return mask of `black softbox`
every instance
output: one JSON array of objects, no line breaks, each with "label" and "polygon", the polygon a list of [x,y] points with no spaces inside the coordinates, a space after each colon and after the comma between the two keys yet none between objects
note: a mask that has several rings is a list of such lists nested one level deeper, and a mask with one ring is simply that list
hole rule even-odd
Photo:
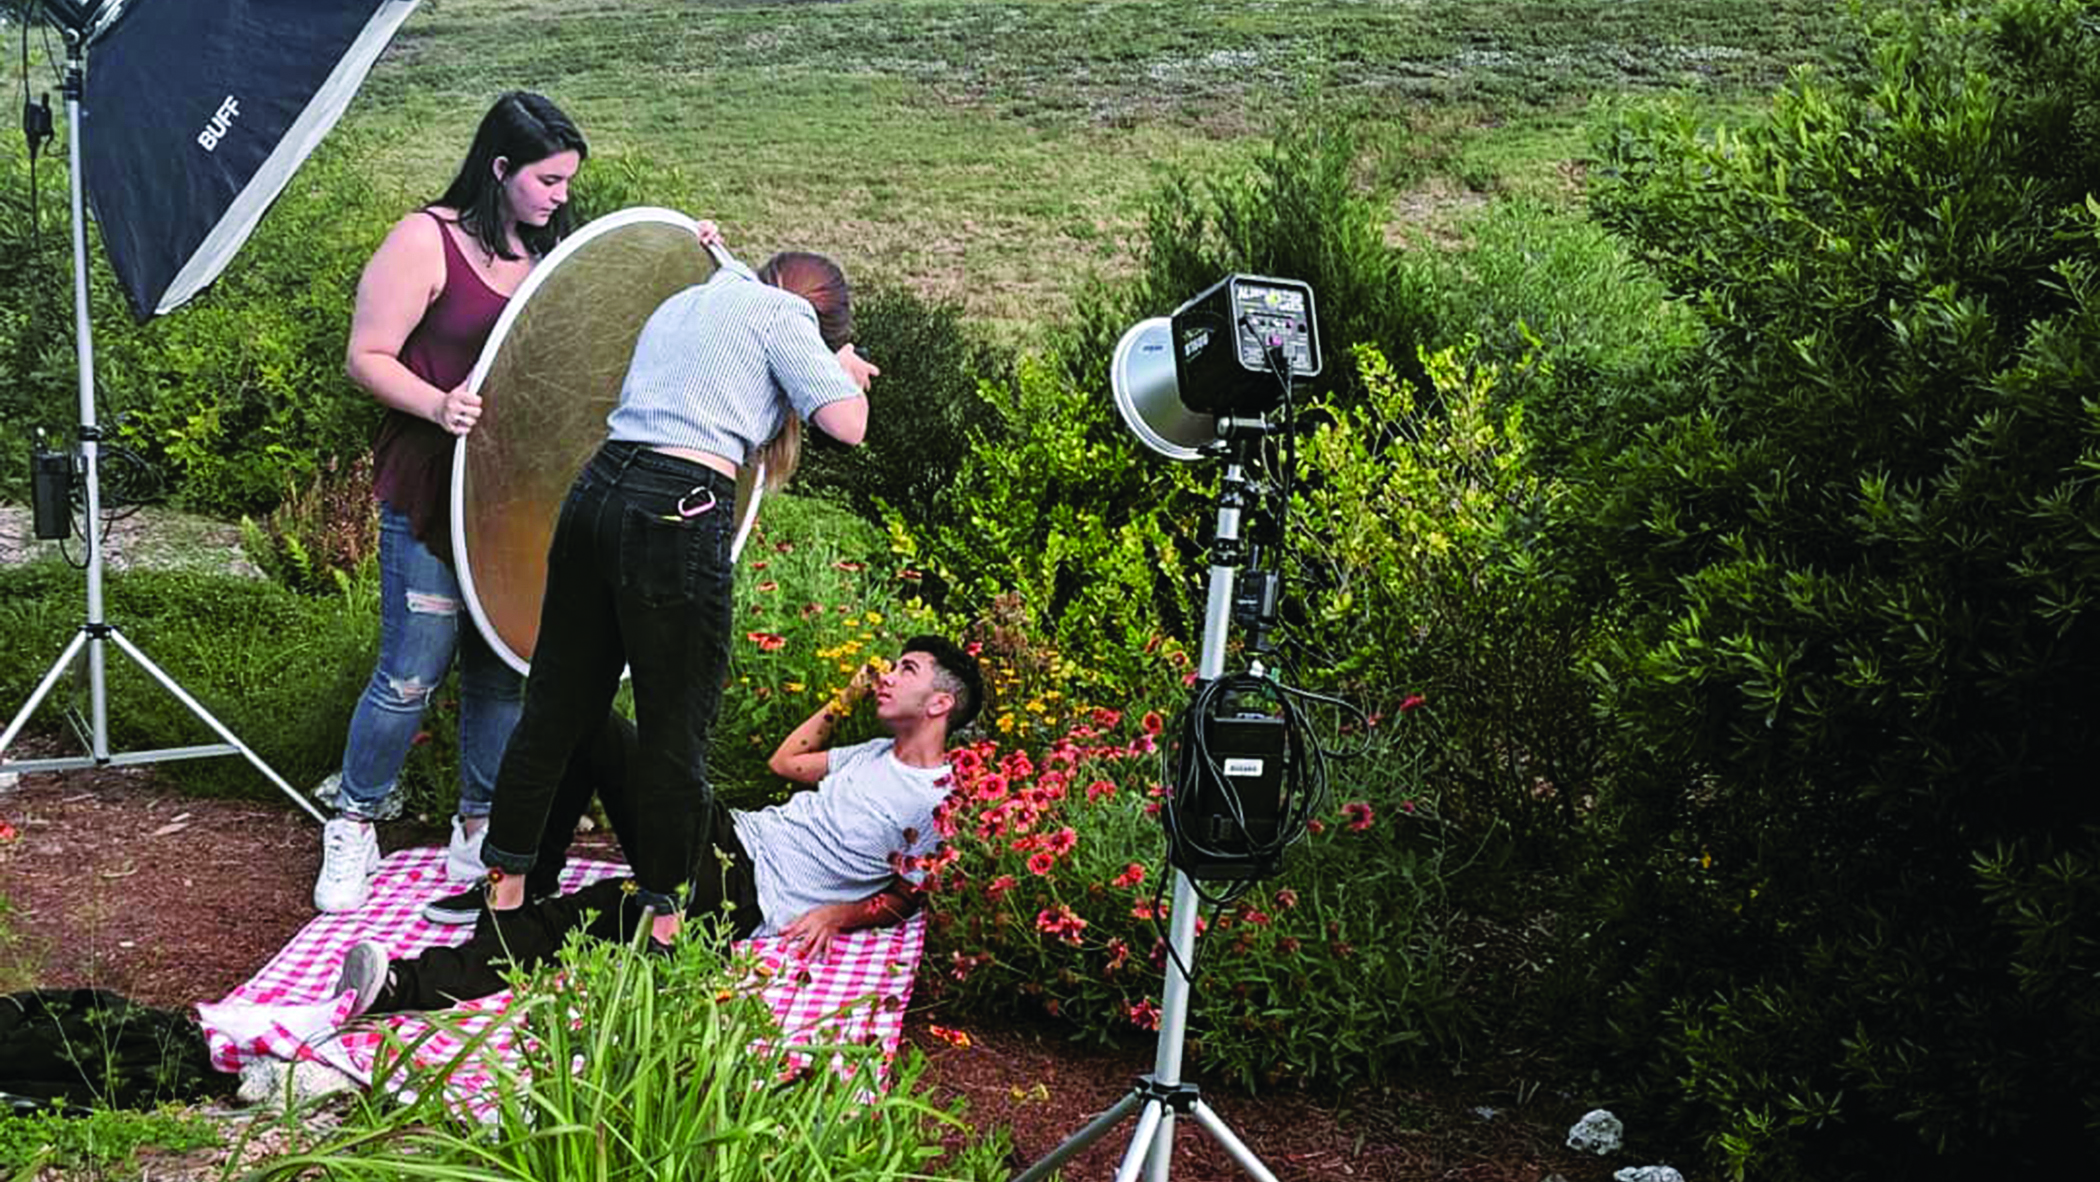
[{"label": "black softbox", "polygon": [[85,185],[113,268],[140,320],[179,308],[221,273],[299,166],[337,121],[377,57],[419,0],[117,0],[96,5],[46,0],[46,10],[62,21],[75,9],[91,37],[82,106]]}]

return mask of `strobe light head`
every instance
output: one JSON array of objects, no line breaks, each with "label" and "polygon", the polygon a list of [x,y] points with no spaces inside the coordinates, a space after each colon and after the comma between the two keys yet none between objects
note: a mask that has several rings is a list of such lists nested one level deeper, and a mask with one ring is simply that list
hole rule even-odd
[{"label": "strobe light head", "polygon": [[1113,397],[1127,428],[1148,448],[1173,460],[1192,461],[1218,440],[1217,419],[1222,416],[1250,418],[1265,414],[1281,401],[1286,382],[1318,375],[1322,366],[1311,286],[1299,281],[1235,274],[1219,281],[1166,316],[1143,320],[1124,333],[1115,350],[1110,372]]}]

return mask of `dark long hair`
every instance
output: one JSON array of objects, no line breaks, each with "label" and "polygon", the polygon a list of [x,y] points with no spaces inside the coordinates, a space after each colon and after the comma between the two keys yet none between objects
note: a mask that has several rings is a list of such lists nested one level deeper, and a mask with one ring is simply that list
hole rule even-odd
[{"label": "dark long hair", "polygon": [[[509,250],[502,183],[494,174],[494,161],[501,156],[514,170],[564,151],[575,151],[581,160],[589,155],[586,141],[571,120],[547,98],[532,92],[514,91],[502,93],[482,119],[467,154],[455,178],[435,203],[458,210],[461,227],[494,256],[510,259],[518,257]],[[520,226],[520,238],[534,257],[546,255],[573,228],[569,208],[563,204],[543,227]]]}]

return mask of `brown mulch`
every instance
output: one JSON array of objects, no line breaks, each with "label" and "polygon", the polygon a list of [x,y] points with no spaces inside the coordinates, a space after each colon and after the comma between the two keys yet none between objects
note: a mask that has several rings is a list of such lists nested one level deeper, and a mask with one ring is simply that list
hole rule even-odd
[{"label": "brown mulch", "polygon": [[[318,829],[309,817],[278,801],[236,801],[182,797],[150,766],[24,776],[14,789],[0,788],[0,822],[16,832],[0,844],[0,896],[12,909],[0,922],[17,940],[0,946],[0,984],[103,987],[152,1005],[177,1008],[226,995],[273,955],[313,916],[309,895],[319,862]],[[1290,1093],[1249,1097],[1224,1087],[1207,1090],[1203,1099],[1281,1180],[1536,1182],[1557,1175],[1574,1182],[1606,1179],[1609,1171],[1562,1148],[1560,1139],[1586,1106],[1574,1100],[1536,1098],[1519,1110],[1479,1079],[1431,1078],[1333,1097]],[[936,1103],[965,1099],[973,1125],[1010,1128],[1016,1170],[1040,1158],[1123,1096],[1152,1065],[1151,1048],[1100,1050],[1066,1041],[1058,1031],[975,1024],[965,1015],[919,1010],[907,1017],[906,1036],[929,1060],[921,1083]],[[1172,1176],[1187,1182],[1244,1178],[1229,1155],[1186,1119],[1178,1126]],[[1066,1179],[1111,1178],[1136,1126],[1128,1119],[1063,1168]],[[444,841],[438,826],[400,823],[381,826],[384,849]],[[9,753],[21,758],[58,753],[59,748],[30,740]],[[927,1030],[932,1023],[964,1032],[970,1045],[960,1046]]]}]

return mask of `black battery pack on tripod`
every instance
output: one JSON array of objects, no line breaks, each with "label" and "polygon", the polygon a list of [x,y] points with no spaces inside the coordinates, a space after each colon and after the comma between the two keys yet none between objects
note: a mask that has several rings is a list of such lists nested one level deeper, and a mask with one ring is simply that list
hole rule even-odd
[{"label": "black battery pack on tripod", "polygon": [[36,538],[44,540],[63,540],[71,535],[71,509],[73,462],[71,452],[46,447],[41,430],[32,446],[31,481],[33,521]]},{"label": "black battery pack on tripod", "polygon": [[1174,808],[1162,810],[1171,864],[1196,880],[1250,880],[1273,876],[1281,869],[1284,777],[1289,743],[1285,719],[1261,713],[1237,713],[1210,717],[1192,709],[1179,745]]}]

